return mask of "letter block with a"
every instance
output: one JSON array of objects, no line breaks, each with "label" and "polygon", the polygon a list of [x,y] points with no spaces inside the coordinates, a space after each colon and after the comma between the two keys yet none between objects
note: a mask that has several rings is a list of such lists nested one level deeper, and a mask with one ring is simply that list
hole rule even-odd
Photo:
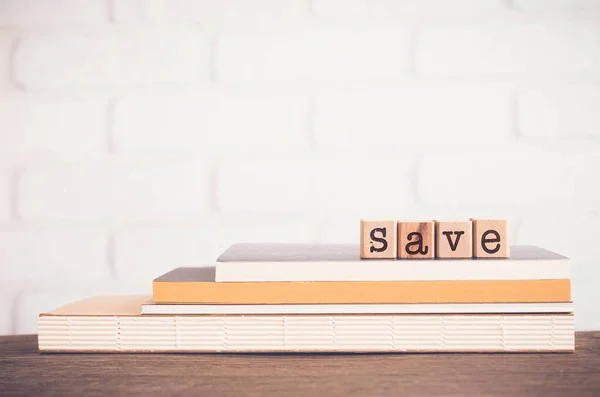
[{"label": "letter block with a", "polygon": [[507,220],[492,220],[472,219],[473,227],[473,256],[477,258],[508,258],[510,255],[510,250],[508,238],[507,224]]},{"label": "letter block with a", "polygon": [[396,257],[396,223],[394,220],[390,221],[374,221],[361,220],[361,237],[360,257],[365,259],[378,258],[392,259]]},{"label": "letter block with a", "polygon": [[435,221],[435,243],[436,251],[435,256],[438,258],[472,258],[473,252],[472,221],[466,221],[450,222],[444,221]]},{"label": "letter block with a", "polygon": [[434,242],[434,221],[412,222],[403,222],[399,221],[397,225],[398,242],[397,253],[397,257],[401,259],[433,259],[435,251]]}]

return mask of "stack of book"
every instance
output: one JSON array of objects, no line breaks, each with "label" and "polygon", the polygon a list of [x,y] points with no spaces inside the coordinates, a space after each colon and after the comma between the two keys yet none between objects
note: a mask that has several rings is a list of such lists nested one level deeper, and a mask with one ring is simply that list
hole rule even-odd
[{"label": "stack of book", "polygon": [[[570,285],[570,264],[568,258],[536,246],[509,246],[504,244],[505,231],[482,239],[475,227],[463,235],[463,243],[495,248],[501,240],[503,257],[477,257],[471,252],[471,258],[444,257],[445,236],[442,225],[418,223],[416,231],[405,233],[406,224],[382,227],[365,222],[361,224],[361,244],[235,244],[224,252],[213,267],[177,268],[153,280],[153,296],[100,296],[73,303],[39,316],[39,351],[49,352],[436,352],[574,352],[574,321]],[[447,238],[451,254],[461,250],[460,240]],[[431,260],[403,260],[406,253],[422,256]]]}]

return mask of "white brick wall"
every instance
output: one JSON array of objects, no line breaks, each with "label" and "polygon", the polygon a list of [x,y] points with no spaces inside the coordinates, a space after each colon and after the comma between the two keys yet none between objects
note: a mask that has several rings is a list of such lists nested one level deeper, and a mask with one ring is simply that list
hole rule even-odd
[{"label": "white brick wall", "polygon": [[12,95],[0,99],[0,129],[4,132],[0,136],[0,153],[7,155],[36,155],[49,154],[61,156],[78,155],[87,153],[100,152],[106,149],[107,114],[106,103],[99,100],[87,100],[51,97],[37,98],[26,95]]},{"label": "white brick wall", "polygon": [[600,68],[600,23],[597,19],[589,21],[584,18],[572,20],[563,20],[556,20],[529,22],[501,23],[496,22],[470,26],[452,25],[422,29],[416,44],[416,69],[418,74],[424,76],[449,76],[525,74],[535,76],[543,75],[551,76],[556,74],[594,72]]},{"label": "white brick wall", "polygon": [[600,137],[600,90],[600,86],[596,84],[585,84],[578,83],[559,86],[550,86],[534,87],[522,90],[518,98],[519,126],[519,132],[525,137],[537,138],[586,139],[596,139]]},{"label": "white brick wall", "polygon": [[[13,324],[13,314],[16,314],[13,308],[14,308],[15,298],[19,292],[21,287],[7,281],[0,282],[0,335],[9,335],[14,333]],[[26,316],[30,316],[27,313]]]},{"label": "white brick wall", "polygon": [[600,329],[595,248],[600,210],[600,37],[600,2],[593,0],[425,0],[256,0],[193,1],[189,0],[0,0],[0,333],[35,333],[38,313],[89,294],[150,292],[150,280],[174,267],[210,265],[228,245],[238,241],[357,242],[359,217],[432,218],[467,218],[471,216],[499,216],[509,218],[511,243],[542,245],[574,258],[573,285],[578,329]]},{"label": "white brick wall", "polygon": [[11,51],[13,43],[13,37],[9,34],[1,30],[0,31],[0,88],[4,91],[9,91],[11,87],[10,77]]},{"label": "white brick wall", "polygon": [[27,89],[56,89],[78,87],[91,87],[129,84],[134,85],[176,83],[183,84],[191,84],[207,80],[209,76],[209,45],[207,37],[195,31],[172,32],[168,31],[142,30],[138,32],[116,32],[110,31],[103,34],[96,33],[87,35],[69,33],[41,35],[24,38],[17,47],[13,58],[15,82]]},{"label": "white brick wall", "polygon": [[215,70],[217,81],[226,84],[307,83],[338,83],[358,81],[388,81],[403,77],[409,67],[407,33],[401,29],[374,28],[366,29],[359,27],[348,28],[326,27],[315,27],[295,29],[289,32],[272,32],[226,34],[218,39],[215,54]]},{"label": "white brick wall", "polygon": [[225,153],[232,149],[298,147],[307,145],[305,126],[308,115],[308,98],[283,94],[265,94],[252,91],[247,93],[214,91],[195,94],[140,96],[133,96],[125,98],[116,104],[113,128],[114,143],[117,150],[127,152],[139,152],[143,151],[160,152],[168,151],[209,152],[217,151]]},{"label": "white brick wall", "polygon": [[196,215],[204,212],[207,206],[207,172],[203,165],[191,164],[182,164],[159,163],[151,165],[122,165],[104,164],[73,166],[59,166],[25,171],[21,178],[18,190],[20,216],[25,219],[79,219],[128,218],[139,219],[166,216],[177,216]]},{"label": "white brick wall", "polygon": [[[285,154],[239,157],[225,160],[219,168],[217,194],[219,210],[236,212],[285,213],[312,213],[316,215],[326,213],[343,213],[355,217],[359,214],[376,210],[381,215],[411,210],[414,206],[409,179],[413,169],[414,157],[409,151],[387,152],[385,156],[373,155],[357,152],[346,155],[294,154]],[[376,203],[373,202],[373,192],[366,186],[371,184],[378,186]],[[395,175],[392,179],[389,174],[393,170]]]},{"label": "white brick wall", "polygon": [[543,11],[548,10],[561,10],[563,11],[571,9],[580,9],[584,10],[589,9],[591,10],[600,8],[600,4],[595,0],[512,0],[512,4],[516,9],[525,10]]},{"label": "white brick wall", "polygon": [[307,10],[307,3],[302,0],[257,0],[250,2],[243,0],[225,0],[216,2],[211,0],[119,0],[114,2],[114,17],[117,22],[127,23],[144,22],[190,22],[211,23],[224,20],[262,20],[283,17],[292,17]]},{"label": "white brick wall", "polygon": [[410,144],[487,143],[503,143],[514,138],[513,108],[510,90],[500,86],[481,86],[464,84],[451,86],[441,86],[437,84],[420,84],[412,86],[407,85],[399,89],[362,89],[347,91],[325,92],[317,97],[315,113],[315,139],[317,145],[330,146],[340,146],[351,145],[358,149],[366,146],[381,147],[383,142],[400,146]]},{"label": "white brick wall", "polygon": [[30,26],[34,27],[42,25],[75,24],[79,25],[92,24],[97,24],[105,22],[108,8],[106,2],[102,0],[56,0],[52,1],[40,0],[21,0],[17,1],[5,0],[0,0],[0,24],[4,26]]},{"label": "white brick wall", "polygon": [[129,228],[117,231],[115,235],[114,246],[115,265],[118,278],[125,280],[152,279],[171,270],[174,263],[183,266],[193,267],[200,264],[214,262],[218,253],[214,252],[214,238],[220,234],[218,227],[211,227],[202,224],[195,226],[178,227],[168,226],[138,228]]},{"label": "white brick wall", "polygon": [[[49,283],[64,281],[102,281],[110,279],[110,268],[106,265],[108,250],[107,238],[104,233],[94,230],[33,230],[20,230],[16,231],[0,231],[0,263],[7,264],[0,269],[0,277],[3,281],[20,282],[31,282],[43,280]],[[19,263],[23,264],[19,266],[10,265]]]},{"label": "white brick wall", "polygon": [[523,206],[526,210],[544,205],[569,205],[574,199],[574,188],[575,182],[572,167],[573,158],[571,154],[533,148],[487,149],[466,147],[448,152],[427,154],[423,156],[418,175],[418,193],[423,202],[429,205],[439,207],[458,207],[482,210],[491,206],[511,206],[516,209]]},{"label": "white brick wall", "polygon": [[335,17],[344,16],[361,17],[365,16],[376,17],[419,18],[476,16],[483,15],[488,12],[501,12],[505,3],[501,0],[458,0],[450,2],[443,0],[416,0],[408,1],[386,0],[312,0],[317,15]]},{"label": "white brick wall", "polygon": [[8,170],[0,170],[0,221],[5,221],[10,219],[11,213],[12,203],[11,192],[12,188],[11,175]]}]

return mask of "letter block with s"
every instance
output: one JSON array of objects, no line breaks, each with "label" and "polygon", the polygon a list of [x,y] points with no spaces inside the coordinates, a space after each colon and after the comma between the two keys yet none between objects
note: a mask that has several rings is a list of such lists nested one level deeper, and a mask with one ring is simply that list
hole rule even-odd
[{"label": "letter block with s", "polygon": [[361,234],[360,257],[364,259],[372,259],[376,258],[383,259],[392,259],[396,258],[396,248],[397,244],[396,231],[396,220],[389,221],[361,220]]}]

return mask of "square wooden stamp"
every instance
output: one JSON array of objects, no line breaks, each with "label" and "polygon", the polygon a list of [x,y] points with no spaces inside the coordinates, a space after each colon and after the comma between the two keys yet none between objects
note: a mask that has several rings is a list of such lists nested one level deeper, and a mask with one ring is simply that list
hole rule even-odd
[{"label": "square wooden stamp", "polygon": [[510,250],[508,238],[508,222],[505,220],[494,220],[472,219],[473,227],[473,253],[475,258],[508,258],[510,255]]},{"label": "square wooden stamp", "polygon": [[473,252],[472,221],[457,221],[453,222],[447,221],[435,221],[435,243],[436,251],[435,256],[438,258],[473,258]]},{"label": "square wooden stamp", "polygon": [[403,222],[399,221],[397,225],[398,244],[397,251],[397,257],[401,259],[433,259],[435,254],[434,237],[434,221],[412,222]]},{"label": "square wooden stamp", "polygon": [[382,258],[389,259],[396,258],[396,247],[397,243],[396,234],[396,223],[394,220],[388,221],[377,221],[361,220],[361,236],[360,257],[366,259]]}]

